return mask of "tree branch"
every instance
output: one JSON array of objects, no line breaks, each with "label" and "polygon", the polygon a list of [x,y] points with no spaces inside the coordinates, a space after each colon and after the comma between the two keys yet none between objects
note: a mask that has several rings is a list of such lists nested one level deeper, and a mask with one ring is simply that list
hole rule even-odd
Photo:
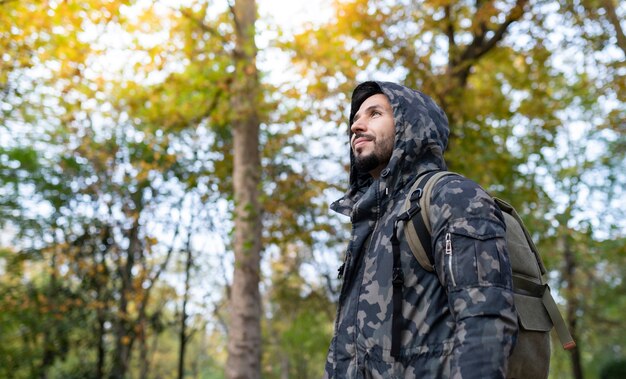
[{"label": "tree branch", "polygon": [[181,14],[201,28],[204,31],[217,38],[224,44],[230,43],[227,39],[215,29],[206,24],[203,20],[198,18],[194,16],[194,14],[187,9],[182,9],[182,8],[178,10],[182,13]]},{"label": "tree branch", "polygon": [[[502,40],[510,25],[521,18],[524,13],[524,8],[529,0],[517,0],[515,6],[511,9],[503,23],[495,30],[490,30],[483,21],[480,23],[478,31],[474,33],[472,43],[467,46],[457,59],[450,59],[449,64],[449,74],[458,80],[457,85],[464,88],[471,69],[476,61],[496,46],[496,44]],[[485,42],[487,35],[491,31],[495,34]],[[477,1],[477,6],[482,5]]]},{"label": "tree branch", "polygon": [[494,35],[488,40],[484,42],[486,35],[489,30],[483,26],[480,34],[475,36],[474,40],[465,51],[462,56],[462,60],[474,60],[479,58],[496,46],[496,44],[502,40],[506,32],[511,24],[519,20],[523,16],[524,8],[528,2],[528,0],[517,0],[515,5],[511,10],[502,24],[494,31]]},{"label": "tree branch", "polygon": [[606,12],[606,16],[608,20],[615,30],[615,34],[617,39],[617,44],[619,48],[621,48],[626,56],[626,36],[621,26],[620,21],[615,9],[615,5],[613,0],[602,0],[600,5]]},{"label": "tree branch", "polygon": [[239,22],[235,7],[232,1],[228,1],[228,6],[232,15],[236,30],[239,31]]},{"label": "tree branch", "polygon": [[447,21],[447,24],[445,29],[446,35],[448,39],[449,48],[449,60],[451,61],[455,58],[453,57],[457,47],[455,42],[454,35],[454,28],[451,11],[451,6],[448,5],[444,7],[445,17]]},{"label": "tree branch", "polygon": [[[167,267],[172,255],[175,248],[175,243],[177,238],[179,234],[182,221],[180,215],[179,218],[176,222],[176,225],[170,246],[163,261],[158,265],[156,270],[153,275],[149,277],[149,282],[148,286],[145,290],[145,294],[149,294],[151,290],[160,277]],[[185,197],[183,196],[178,203],[178,209],[181,209]],[[147,303],[148,299],[148,295],[146,295],[142,304],[144,307]]]}]

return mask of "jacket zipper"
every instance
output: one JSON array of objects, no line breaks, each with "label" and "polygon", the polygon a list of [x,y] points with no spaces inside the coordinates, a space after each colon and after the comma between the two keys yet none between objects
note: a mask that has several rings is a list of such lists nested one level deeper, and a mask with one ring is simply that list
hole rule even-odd
[{"label": "jacket zipper", "polygon": [[452,257],[452,248],[451,235],[448,231],[445,236],[445,254],[447,258],[447,263],[451,281],[453,286],[456,287],[456,283],[453,272]]}]

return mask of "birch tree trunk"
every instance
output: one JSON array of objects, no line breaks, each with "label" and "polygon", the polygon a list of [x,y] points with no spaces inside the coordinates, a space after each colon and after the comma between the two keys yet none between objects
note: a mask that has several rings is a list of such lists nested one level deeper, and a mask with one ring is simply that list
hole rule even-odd
[{"label": "birch tree trunk", "polygon": [[260,100],[259,82],[256,64],[255,26],[256,12],[255,0],[236,0],[232,10],[235,21],[236,37],[236,46],[234,54],[235,70],[231,107],[234,133],[234,156],[233,177],[235,208],[234,227],[234,247],[235,261],[230,303],[230,319],[228,349],[228,357],[225,372],[228,379],[242,378],[249,379],[260,378],[261,342],[261,303],[259,287],[260,276],[261,230],[261,211],[259,201],[259,191],[261,172],[259,141],[259,118],[257,108]]}]

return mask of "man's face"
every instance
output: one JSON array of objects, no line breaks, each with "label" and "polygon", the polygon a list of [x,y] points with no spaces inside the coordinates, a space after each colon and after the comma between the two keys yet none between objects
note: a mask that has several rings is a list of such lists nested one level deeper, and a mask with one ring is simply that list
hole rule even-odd
[{"label": "man's face", "polygon": [[377,94],[368,98],[363,102],[355,115],[350,129],[352,133],[351,142],[352,151],[356,159],[357,169],[368,172],[374,177],[378,178],[381,172],[388,163],[393,151],[395,136],[395,131],[393,114],[393,110],[387,97],[383,94]]}]

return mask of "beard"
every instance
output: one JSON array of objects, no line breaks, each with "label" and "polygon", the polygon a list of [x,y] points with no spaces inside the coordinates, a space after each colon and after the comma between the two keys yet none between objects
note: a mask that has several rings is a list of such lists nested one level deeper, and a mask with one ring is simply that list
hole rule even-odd
[{"label": "beard", "polygon": [[355,164],[357,170],[361,172],[369,172],[381,165],[379,158],[373,153],[368,155],[356,157]]},{"label": "beard", "polygon": [[383,165],[387,165],[392,155],[394,144],[393,138],[384,138],[379,140],[374,140],[374,150],[372,153],[365,155],[355,155],[355,165],[357,169],[362,172],[369,172]]}]

